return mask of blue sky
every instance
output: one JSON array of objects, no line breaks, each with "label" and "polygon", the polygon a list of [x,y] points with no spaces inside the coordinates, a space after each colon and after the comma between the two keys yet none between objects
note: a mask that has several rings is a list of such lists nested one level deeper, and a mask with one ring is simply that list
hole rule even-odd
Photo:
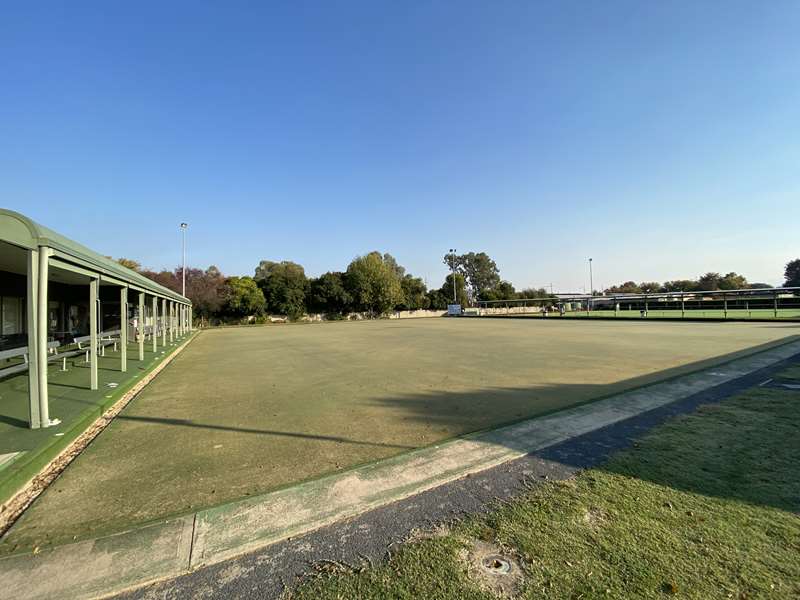
[{"label": "blue sky", "polygon": [[177,265],[180,254],[178,223],[188,221],[191,265],[217,264],[227,274],[251,273],[259,259],[295,260],[312,275],[343,268],[354,256],[375,249],[390,252],[411,271],[438,287],[447,271],[440,258],[448,248],[488,252],[516,287],[553,284],[556,290],[574,291],[588,285],[586,258],[594,257],[595,288],[627,279],[663,280],[737,269],[752,281],[781,282],[783,263],[800,255],[800,34],[800,2],[382,2],[346,2],[26,3],[4,6],[0,27],[0,202],[109,255],[132,257],[153,268]]}]

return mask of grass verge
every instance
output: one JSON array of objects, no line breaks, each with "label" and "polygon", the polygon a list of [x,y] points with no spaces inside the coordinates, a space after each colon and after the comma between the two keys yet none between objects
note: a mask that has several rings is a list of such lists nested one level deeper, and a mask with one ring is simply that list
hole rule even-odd
[{"label": "grass verge", "polygon": [[[800,392],[763,387],[750,390],[720,404],[710,405],[659,427],[600,468],[585,471],[574,479],[537,486],[526,496],[500,506],[487,516],[461,522],[441,534],[408,544],[382,566],[360,569],[333,569],[309,579],[291,594],[291,599],[386,598],[435,598],[482,599],[498,597],[477,575],[466,554],[478,539],[492,544],[522,564],[522,580],[511,596],[523,598],[765,598],[800,597],[800,486],[797,469],[800,462]],[[796,366],[775,377],[779,381],[800,376]]]}]

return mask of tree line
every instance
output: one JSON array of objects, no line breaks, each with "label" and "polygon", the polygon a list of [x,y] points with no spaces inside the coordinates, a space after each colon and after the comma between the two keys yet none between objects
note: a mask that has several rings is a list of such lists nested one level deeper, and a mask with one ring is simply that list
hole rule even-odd
[{"label": "tree line", "polygon": [[[262,321],[268,315],[282,315],[294,320],[306,314],[323,314],[329,319],[341,319],[352,313],[361,313],[370,317],[377,317],[393,311],[428,309],[444,310],[453,302],[468,306],[474,299],[497,293],[507,294],[510,283],[500,281],[497,265],[484,253],[445,256],[445,262],[453,269],[439,288],[429,289],[423,279],[410,274],[391,254],[374,251],[353,259],[344,271],[329,271],[318,277],[307,277],[303,266],[294,262],[262,260],[255,268],[253,276],[226,276],[214,265],[206,269],[186,268],[186,296],[192,300],[195,316],[207,322],[235,322],[251,318]],[[180,292],[182,287],[182,269],[155,271],[143,268],[137,261],[121,258],[117,262],[170,289]]]},{"label": "tree line", "polygon": [[[551,297],[545,288],[528,288],[517,291],[511,283],[501,279],[498,266],[485,252],[444,255],[443,261],[451,270],[440,287],[428,289],[422,278],[413,276],[390,254],[374,251],[353,259],[344,271],[329,271],[318,277],[307,277],[304,268],[295,262],[262,260],[255,268],[253,276],[226,276],[214,265],[206,269],[186,268],[186,296],[192,300],[195,316],[206,322],[236,322],[251,318],[262,321],[269,315],[282,315],[295,320],[306,314],[323,314],[329,319],[343,319],[353,312],[375,317],[394,311],[427,309],[445,310],[448,304],[474,305],[476,301],[495,301]],[[723,275],[711,271],[695,279],[637,283],[630,281],[604,289],[604,293],[646,293],[772,287],[766,284],[748,282],[745,277],[734,272]],[[178,293],[182,286],[182,269],[155,271],[144,269],[137,261],[121,258],[119,263]],[[784,286],[800,287],[800,258],[786,264]]]}]

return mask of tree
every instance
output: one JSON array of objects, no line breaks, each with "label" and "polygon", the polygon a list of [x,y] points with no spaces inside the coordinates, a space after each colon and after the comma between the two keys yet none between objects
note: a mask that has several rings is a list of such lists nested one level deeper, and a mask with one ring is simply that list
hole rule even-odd
[{"label": "tree", "polygon": [[384,263],[390,267],[396,275],[398,279],[402,279],[406,274],[406,269],[398,263],[396,259],[392,255],[388,253],[383,253],[383,259]]},{"label": "tree", "polygon": [[408,274],[407,274],[400,280],[403,298],[401,302],[397,307],[398,310],[418,310],[428,308],[429,302],[426,286],[422,279]]},{"label": "tree", "polygon": [[748,281],[745,277],[734,272],[728,272],[719,282],[719,289],[724,290],[744,289],[749,287]]},{"label": "tree", "polygon": [[517,297],[520,299],[529,299],[544,298],[548,298],[552,296],[545,288],[525,288],[517,293]]},{"label": "tree", "polygon": [[445,296],[440,289],[432,289],[427,292],[428,308],[432,310],[447,310],[448,298],[452,298],[452,289],[449,297]]},{"label": "tree", "polygon": [[606,293],[615,294],[638,294],[642,292],[642,291],[639,285],[632,281],[628,281],[621,284],[607,288],[605,291]]},{"label": "tree", "polygon": [[491,289],[486,289],[481,291],[478,298],[485,301],[506,300],[516,299],[518,296],[514,287],[510,282],[503,280]]},{"label": "tree", "polygon": [[116,262],[125,267],[137,272],[141,270],[141,264],[135,260],[119,257],[121,258],[116,259]]},{"label": "tree", "polygon": [[666,292],[686,292],[698,289],[698,282],[695,280],[672,280],[664,282],[663,289]]},{"label": "tree", "polygon": [[[467,306],[468,300],[465,277],[459,273],[455,273],[455,286],[456,300],[455,304],[460,304],[462,307]],[[453,280],[454,276],[452,273],[447,275],[445,281],[440,290],[440,293],[445,302],[444,308],[453,303],[453,297],[454,289]]]},{"label": "tree", "polygon": [[217,267],[212,265],[204,271],[196,268],[187,268],[186,275],[186,295],[193,303],[193,316],[202,320],[208,320],[218,315],[225,303],[224,293],[225,279]]},{"label": "tree", "polygon": [[638,286],[642,293],[657,293],[662,291],[662,285],[658,282],[642,282]]},{"label": "tree", "polygon": [[477,299],[482,291],[493,288],[500,283],[499,269],[494,261],[484,252],[477,253],[469,252],[470,253],[455,256],[448,254],[444,256],[444,263],[463,275],[469,287],[469,296]]},{"label": "tree", "polygon": [[707,272],[698,279],[698,291],[712,291],[719,290],[722,277],[718,272]]},{"label": "tree", "polygon": [[263,292],[269,311],[288,316],[293,319],[301,317],[305,310],[305,296],[309,285],[302,266],[290,261],[275,262],[269,261],[261,261],[255,271],[254,279]]},{"label": "tree", "polygon": [[253,278],[246,276],[239,277],[234,275],[226,280],[224,293],[225,301],[225,312],[231,316],[239,318],[262,314],[265,310],[266,304],[265,298],[263,293]]},{"label": "tree", "polygon": [[146,270],[142,270],[141,274],[161,285],[178,293],[181,293],[181,284],[179,279],[173,271],[164,270],[157,272]]},{"label": "tree", "polygon": [[800,287],[800,258],[787,262],[784,273],[785,278],[784,287]]},{"label": "tree", "polygon": [[310,281],[309,290],[306,296],[306,301],[309,312],[322,313],[330,317],[339,317],[349,312],[352,302],[352,298],[345,288],[344,281],[344,274],[340,272],[328,272],[316,279]]},{"label": "tree", "polygon": [[385,261],[383,256],[378,252],[372,252],[366,255],[357,257],[348,266],[345,277],[345,286],[353,299],[356,309],[368,312],[372,315],[381,315],[392,309],[402,301],[403,297],[401,285],[394,265]]}]

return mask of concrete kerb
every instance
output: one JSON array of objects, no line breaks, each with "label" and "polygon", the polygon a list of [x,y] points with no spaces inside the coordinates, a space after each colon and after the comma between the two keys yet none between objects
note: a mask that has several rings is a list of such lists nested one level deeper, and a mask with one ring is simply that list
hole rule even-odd
[{"label": "concrete kerb", "polygon": [[800,352],[800,341],[790,343],[677,378],[491,431],[461,438],[252,498],[200,511],[194,514],[103,538],[74,543],[33,555],[18,555],[0,559],[0,572],[5,591],[18,598],[47,598],[56,594],[77,598],[91,598],[113,594],[157,580],[167,579],[328,525],[494,466],[665,405],[774,364]]}]

